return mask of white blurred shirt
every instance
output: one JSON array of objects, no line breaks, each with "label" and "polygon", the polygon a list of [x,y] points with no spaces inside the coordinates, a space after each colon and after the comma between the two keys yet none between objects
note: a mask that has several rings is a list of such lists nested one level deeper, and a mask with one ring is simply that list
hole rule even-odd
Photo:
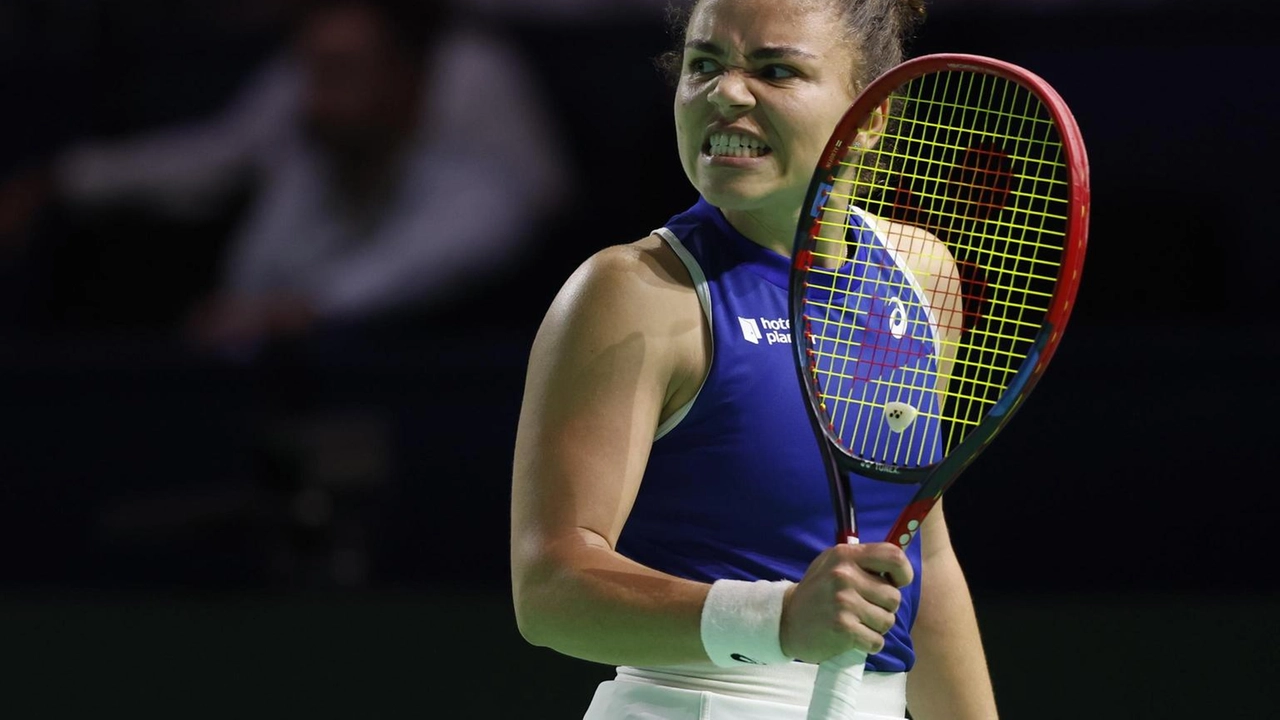
[{"label": "white blurred shirt", "polygon": [[124,141],[71,149],[59,159],[57,171],[62,191],[70,200],[86,203],[143,202],[157,211],[189,216],[210,210],[251,171],[257,178],[257,194],[231,244],[223,282],[228,292],[249,294],[288,291],[304,295],[323,317],[363,317],[402,306],[430,304],[486,274],[510,267],[536,237],[538,223],[567,203],[570,179],[560,136],[518,55],[497,41],[470,29],[443,38],[427,60],[427,98],[420,132],[404,159],[399,182],[374,222],[363,222],[342,211],[318,152],[307,144],[298,121],[302,90],[300,69],[286,56],[269,63],[217,118]]}]

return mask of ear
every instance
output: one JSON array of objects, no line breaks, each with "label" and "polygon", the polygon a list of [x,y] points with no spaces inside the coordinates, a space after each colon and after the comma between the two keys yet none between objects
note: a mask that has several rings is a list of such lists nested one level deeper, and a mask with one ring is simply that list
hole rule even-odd
[{"label": "ear", "polygon": [[888,124],[891,105],[891,100],[886,98],[873,112],[860,129],[855,141],[855,146],[864,149],[874,149],[878,144]]}]

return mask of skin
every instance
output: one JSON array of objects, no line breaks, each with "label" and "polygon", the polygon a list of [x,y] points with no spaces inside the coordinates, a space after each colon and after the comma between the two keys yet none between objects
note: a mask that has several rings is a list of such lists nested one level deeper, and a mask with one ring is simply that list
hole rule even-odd
[{"label": "skin", "polygon": [[[529,642],[586,660],[615,665],[664,665],[708,662],[699,633],[700,612],[710,585],[678,578],[634,563],[614,550],[640,486],[656,428],[695,395],[710,366],[711,339],[689,275],[673,252],[655,235],[606,249],[587,260],[566,282],[547,313],[532,347],[515,447],[511,527],[513,599],[519,629]],[[692,184],[753,242],[787,254],[806,186],[827,137],[855,94],[849,70],[854,62],[829,11],[819,4],[792,5],[770,0],[703,0],[694,10],[674,110],[680,160]],[[866,543],[831,547],[818,556],[785,599],[781,631],[783,652],[807,662],[819,662],[854,648],[879,652],[914,569],[896,544]],[[946,627],[973,614],[946,599],[963,586],[938,505],[921,530],[927,592],[917,625]],[[937,662],[922,662],[922,679],[910,681],[912,696],[944,708],[968,676],[953,674],[952,663],[972,660],[972,654],[953,646],[974,641],[977,631],[934,634],[923,643]],[[882,222],[881,228],[907,257],[928,292],[941,287],[956,273],[940,243],[921,231]],[[771,150],[758,158],[714,158],[705,153],[711,132],[736,132],[762,141]],[[990,715],[915,714],[919,717],[995,717]],[[941,293],[934,304],[940,312],[950,312]]]},{"label": "skin", "polygon": [[[790,252],[791,238],[812,172],[834,126],[857,95],[849,71],[855,60],[830,12],[807,10],[800,4],[708,0],[692,16],[687,30],[684,69],[675,96],[675,127],[681,163],[692,184],[745,236],[784,255]],[[718,131],[739,132],[762,140],[771,150],[760,158],[713,158],[704,152],[709,133]]]}]

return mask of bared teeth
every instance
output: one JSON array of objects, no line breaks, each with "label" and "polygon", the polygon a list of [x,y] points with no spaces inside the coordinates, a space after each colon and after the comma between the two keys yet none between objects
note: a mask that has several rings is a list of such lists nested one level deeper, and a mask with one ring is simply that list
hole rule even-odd
[{"label": "bared teeth", "polygon": [[761,140],[739,133],[712,133],[709,139],[708,153],[713,156],[746,157],[760,157],[771,150]]}]

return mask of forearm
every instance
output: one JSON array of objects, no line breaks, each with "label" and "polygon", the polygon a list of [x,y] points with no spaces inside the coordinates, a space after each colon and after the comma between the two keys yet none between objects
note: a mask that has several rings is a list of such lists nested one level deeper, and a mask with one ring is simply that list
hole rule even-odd
[{"label": "forearm", "polygon": [[521,566],[527,568],[514,579],[516,613],[521,632],[529,642],[581,659],[608,664],[651,666],[709,662],[700,638],[701,611],[709,586],[660,573],[621,557],[598,538],[585,532],[553,542],[539,553],[539,559]]},{"label": "forearm", "polygon": [[909,676],[908,699],[912,717],[918,720],[994,720],[997,716],[995,699],[970,593],[958,561],[949,546],[927,558],[922,578],[920,609],[912,631],[917,660]]},{"label": "forearm", "polygon": [[291,134],[298,99],[299,77],[289,60],[280,56],[258,72],[224,110],[207,119],[141,132],[127,139],[81,145],[66,149],[53,161],[59,194],[72,203],[94,204],[139,201],[165,212],[184,215],[209,211],[244,181],[249,179],[273,148],[279,148]]},{"label": "forearm", "polygon": [[124,201],[137,201],[167,212],[178,214],[198,212],[219,197],[226,195],[238,180],[247,176],[248,158],[220,134],[210,129],[194,127],[111,144],[85,145],[64,151],[55,162],[55,177],[60,195],[72,202],[82,204],[103,204]]},{"label": "forearm", "polygon": [[384,219],[382,227],[359,250],[334,259],[335,267],[330,280],[313,299],[321,315],[337,319],[369,317],[402,307],[426,307],[450,301],[473,290],[485,280],[513,270],[531,248],[536,233],[532,231],[548,209],[537,203],[534,194],[523,188],[506,191],[501,202],[492,199],[492,180],[500,170],[488,164],[449,163],[425,157],[416,160],[422,166],[411,184],[401,191],[401,200]]}]

